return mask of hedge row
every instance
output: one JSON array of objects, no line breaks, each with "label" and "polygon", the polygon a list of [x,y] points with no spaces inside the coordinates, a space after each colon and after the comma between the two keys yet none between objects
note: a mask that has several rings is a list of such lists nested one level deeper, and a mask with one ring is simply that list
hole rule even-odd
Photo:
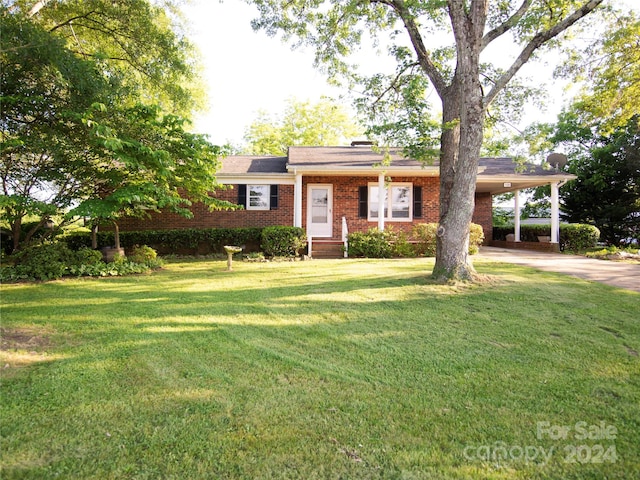
[{"label": "hedge row", "polygon": [[[381,232],[375,228],[365,232],[355,232],[348,235],[348,257],[358,257],[377,258],[435,256],[436,252],[436,236],[438,227],[437,223],[416,224],[410,235],[388,228]],[[482,226],[472,223],[470,227],[469,254],[477,254],[484,239]]]},{"label": "hedge row", "polygon": [[[260,248],[262,228],[213,228],[209,229],[179,229],[150,231],[130,231],[120,232],[120,243],[123,248],[130,249],[136,245],[147,245],[151,246],[163,254],[174,253],[224,253],[223,246],[228,245],[241,245],[245,247],[245,251],[254,251]],[[91,234],[87,232],[71,233],[62,239],[74,250],[91,246]],[[97,233],[98,248],[114,246],[114,233],[109,231]]]},{"label": "hedge row", "polygon": [[[600,233],[597,227],[585,224],[560,224],[560,246],[562,250],[578,251],[590,248],[596,245],[599,239]],[[538,242],[538,236],[551,236],[551,225],[521,225],[520,232],[520,240],[524,242]],[[506,240],[506,235],[514,233],[514,226],[505,226],[503,227],[493,227],[493,240],[502,241]]]}]

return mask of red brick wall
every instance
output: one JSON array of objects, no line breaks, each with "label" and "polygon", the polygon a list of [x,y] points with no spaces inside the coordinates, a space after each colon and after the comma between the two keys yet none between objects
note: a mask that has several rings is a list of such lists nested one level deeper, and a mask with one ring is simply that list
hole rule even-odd
[{"label": "red brick wall", "polygon": [[[294,185],[279,185],[278,209],[266,211],[240,210],[234,211],[209,211],[205,205],[198,203],[191,207],[195,217],[188,219],[173,213],[152,213],[150,219],[125,218],[118,222],[121,231],[174,229],[179,228],[212,228],[261,227],[273,225],[293,225],[294,212],[293,197]],[[362,231],[377,227],[377,221],[370,222],[365,218],[358,218],[358,188],[378,181],[377,176],[365,177],[303,176],[303,228],[306,228],[307,184],[333,184],[333,226],[334,238],[339,238],[341,233],[341,220],[344,215],[347,219],[349,232]],[[439,216],[438,200],[439,192],[439,177],[392,177],[392,182],[410,182],[423,188],[422,217],[411,222],[393,222],[385,221],[385,226],[392,226],[396,230],[409,232],[416,223],[437,223]],[[476,207],[472,222],[482,225],[487,241],[491,240],[492,226],[491,194],[476,194]],[[238,202],[238,189],[234,188],[215,192],[217,197],[234,203]]]},{"label": "red brick wall", "polygon": [[[193,218],[188,219],[172,212],[152,213],[150,219],[127,218],[117,222],[122,231],[146,230],[158,230],[184,228],[222,228],[245,227],[261,227],[275,225],[293,225],[293,185],[278,185],[278,207],[273,210],[264,211],[252,210],[220,211],[211,211],[203,204],[199,203],[192,205]],[[234,203],[238,203],[238,188],[216,191],[216,198]]]},{"label": "red brick wall", "polygon": [[476,193],[475,198],[475,208],[472,220],[472,222],[482,226],[485,238],[484,244],[488,244],[492,239],[493,226],[492,213],[492,197],[490,193]]},{"label": "red brick wall", "polygon": [[[346,217],[349,232],[362,231],[377,227],[377,221],[369,221],[365,218],[359,218],[359,187],[378,182],[378,176],[364,177],[346,177],[311,176],[303,178],[303,205],[306,206],[307,198],[307,184],[333,184],[333,238],[339,238],[341,234],[342,223],[342,216]],[[438,203],[439,187],[439,179],[435,177],[392,177],[391,182],[411,182],[415,186],[423,186],[423,217],[412,222],[397,222],[385,221],[385,226],[392,226],[397,231],[403,231],[410,232],[414,224],[437,222],[439,215]],[[303,212],[303,227],[306,228],[306,207]]]}]

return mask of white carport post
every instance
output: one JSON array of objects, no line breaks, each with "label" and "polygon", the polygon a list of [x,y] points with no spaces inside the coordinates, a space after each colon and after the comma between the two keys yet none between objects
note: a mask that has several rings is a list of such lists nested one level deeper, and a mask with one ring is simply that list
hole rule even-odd
[{"label": "white carport post", "polygon": [[385,177],[384,173],[380,173],[378,179],[378,230],[383,232],[385,224],[384,218],[385,190]]},{"label": "white carport post", "polygon": [[551,243],[559,243],[559,187],[557,182],[553,182],[555,183],[551,183]]},{"label": "white carport post", "polygon": [[520,206],[520,200],[519,195],[520,191],[515,189],[514,196],[514,242],[521,242],[521,235]]},{"label": "white carport post", "polygon": [[294,195],[294,226],[302,228],[302,175],[296,172],[295,174]]}]

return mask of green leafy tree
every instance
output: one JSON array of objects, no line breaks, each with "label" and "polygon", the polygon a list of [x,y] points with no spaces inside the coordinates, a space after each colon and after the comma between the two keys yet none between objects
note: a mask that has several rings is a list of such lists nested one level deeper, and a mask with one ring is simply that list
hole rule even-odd
[{"label": "green leafy tree", "polygon": [[600,134],[607,135],[618,127],[624,127],[632,116],[638,113],[638,98],[640,98],[640,22],[634,12],[630,11],[624,14],[616,13],[607,17],[602,34],[582,49],[573,51],[558,73],[584,86],[570,105],[571,112],[578,117],[583,125],[597,125]]},{"label": "green leafy tree", "polygon": [[[20,9],[0,7],[2,23],[0,85],[1,89],[0,104],[3,113],[1,121],[0,174],[2,185],[0,208],[12,231],[14,249],[19,249],[20,242],[28,243],[38,229],[55,214],[67,219],[75,215],[114,220],[123,215],[141,215],[150,210],[166,208],[190,216],[188,206],[195,200],[215,208],[232,208],[230,204],[217,200],[209,194],[216,186],[215,175],[222,149],[210,144],[204,136],[187,132],[188,122],[178,116],[164,113],[160,107],[133,103],[134,99],[143,100],[131,87],[125,71],[108,70],[101,59],[73,51],[68,41],[57,34],[61,29],[46,28],[32,16],[23,14]],[[40,219],[25,235],[21,232],[24,218],[34,216]]]},{"label": "green leafy tree", "polygon": [[[524,1],[450,0],[410,2],[403,0],[348,0],[343,2],[291,0],[248,0],[259,8],[260,16],[252,25],[273,34],[282,31],[285,36],[315,47],[317,64],[325,66],[331,75],[344,75],[352,72],[348,56],[362,44],[365,32],[393,43],[390,50],[398,66],[397,71],[380,88],[373,100],[396,94],[396,88],[408,87],[393,105],[396,109],[407,110],[406,122],[412,126],[418,140],[408,152],[425,160],[434,160],[434,145],[427,118],[418,112],[423,111],[421,90],[427,80],[441,100],[442,111],[439,155],[440,169],[440,212],[436,258],[433,276],[438,279],[472,279],[475,272],[468,256],[469,229],[474,207],[475,183],[488,108],[496,101],[509,106],[509,85],[525,63],[544,47],[559,43],[561,34],[598,8],[604,0]],[[483,54],[507,36],[520,51],[506,69],[487,64]],[[449,42],[440,48],[442,36],[448,36]]]},{"label": "green leafy tree", "polygon": [[[10,14],[6,8],[0,8],[2,35],[0,39],[0,107],[2,111],[0,122],[0,179],[2,183],[0,202],[4,219],[10,225],[15,249],[22,238],[26,244],[40,227],[54,215],[70,207],[75,199],[82,195],[92,163],[89,146],[91,134],[80,119],[94,101],[106,101],[111,91],[111,86],[100,74],[93,63],[80,58],[66,49],[64,40],[54,36],[19,13]],[[26,232],[22,232],[23,218],[33,216],[41,219]]]},{"label": "green leafy tree", "polygon": [[[580,128],[573,130],[573,142],[581,146],[582,151],[574,150],[568,170],[579,177],[561,188],[564,218],[570,222],[594,224],[601,232],[601,239],[611,244],[618,245],[622,240],[634,238],[640,241],[640,115],[636,115],[629,120],[625,126],[619,127],[610,135],[605,137],[589,135],[585,136],[585,130]],[[569,131],[564,131],[565,142],[570,140]]]},{"label": "green leafy tree", "polygon": [[193,214],[189,208],[193,202],[201,202],[213,209],[226,209],[237,208],[233,204],[215,198],[211,193],[215,188],[223,188],[217,183],[215,174],[220,165],[219,157],[224,154],[222,149],[209,143],[204,135],[191,133],[185,130],[185,120],[175,116],[161,114],[159,107],[138,106],[124,110],[117,124],[127,126],[120,129],[100,123],[101,117],[107,110],[98,108],[85,121],[95,135],[96,143],[94,148],[100,151],[101,162],[94,171],[90,191],[78,200],[80,204],[71,210],[67,215],[89,217],[96,223],[108,220],[114,223],[116,230],[115,247],[119,248],[117,220],[123,216],[146,216],[151,211],[168,210],[190,218]]},{"label": "green leafy tree", "polygon": [[117,76],[129,95],[121,100],[131,106],[140,103],[160,105],[164,111],[191,119],[193,112],[204,105],[204,89],[199,74],[199,60],[196,50],[185,35],[178,1],[168,0],[157,2],[146,0],[131,0],[114,2],[110,0],[75,0],[53,1],[17,0],[11,3],[11,14],[28,15],[31,20],[56,37],[64,40],[68,49],[84,59],[93,60],[96,66],[108,77]]},{"label": "green leafy tree", "polygon": [[263,112],[246,130],[245,139],[248,145],[247,149],[250,154],[261,155],[285,155],[289,146],[316,146],[339,145],[359,135],[362,131],[349,116],[344,107],[324,98],[315,104],[293,100],[289,100],[282,116],[273,117]]}]

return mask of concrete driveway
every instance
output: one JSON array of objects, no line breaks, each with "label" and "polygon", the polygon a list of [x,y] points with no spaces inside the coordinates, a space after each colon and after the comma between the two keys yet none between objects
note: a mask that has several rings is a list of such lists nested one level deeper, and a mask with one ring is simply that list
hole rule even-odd
[{"label": "concrete driveway", "polygon": [[475,258],[511,263],[528,266],[541,270],[561,273],[592,281],[599,282],[616,287],[640,292],[640,264],[636,264],[592,259],[581,256],[523,250],[519,250],[490,247],[481,247],[480,252]]}]

